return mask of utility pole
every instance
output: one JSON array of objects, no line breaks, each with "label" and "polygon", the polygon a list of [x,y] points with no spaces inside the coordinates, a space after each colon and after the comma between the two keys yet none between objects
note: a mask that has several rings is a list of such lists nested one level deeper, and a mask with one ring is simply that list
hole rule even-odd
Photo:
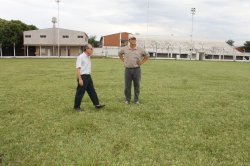
[{"label": "utility pole", "polygon": [[144,49],[146,49],[148,42],[148,36],[149,22],[149,0],[148,0],[147,5],[147,21],[146,34],[144,42]]},{"label": "utility pole", "polygon": [[14,51],[13,49],[14,53],[14,58],[16,56],[15,45],[15,43],[13,43],[14,47]]},{"label": "utility pole", "polygon": [[0,53],[2,59],[2,44],[0,42]]},{"label": "utility pole", "polygon": [[58,23],[58,33],[57,31],[58,35],[58,57],[60,57],[60,41],[59,43],[60,39],[59,24],[59,6],[60,0],[56,0],[56,1],[58,5],[58,21],[57,19]]}]

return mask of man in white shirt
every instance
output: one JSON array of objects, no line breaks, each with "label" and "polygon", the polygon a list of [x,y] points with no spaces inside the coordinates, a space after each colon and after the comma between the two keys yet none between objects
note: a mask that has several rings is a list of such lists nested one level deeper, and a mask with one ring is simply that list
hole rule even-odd
[{"label": "man in white shirt", "polygon": [[88,44],[83,46],[83,50],[84,52],[78,56],[76,63],[77,80],[78,84],[76,91],[74,106],[74,109],[77,111],[81,111],[80,105],[85,92],[86,90],[95,108],[99,109],[105,106],[105,105],[99,103],[99,100],[96,92],[94,88],[93,82],[91,76],[91,65],[90,56],[91,56],[93,52],[93,48],[92,45]]}]

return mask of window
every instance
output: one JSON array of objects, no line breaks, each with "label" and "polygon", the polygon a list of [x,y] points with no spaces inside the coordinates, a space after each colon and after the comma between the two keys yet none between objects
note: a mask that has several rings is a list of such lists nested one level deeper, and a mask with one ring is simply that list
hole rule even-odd
[{"label": "window", "polygon": [[78,36],[78,38],[83,38],[83,36]]},{"label": "window", "polygon": [[45,48],[41,48],[41,55],[46,55],[46,49]]},{"label": "window", "polygon": [[67,35],[63,35],[63,38],[69,38],[69,36]]},{"label": "window", "polygon": [[31,38],[31,35],[25,35],[25,38]]},{"label": "window", "polygon": [[46,35],[40,35],[40,38],[46,38]]}]

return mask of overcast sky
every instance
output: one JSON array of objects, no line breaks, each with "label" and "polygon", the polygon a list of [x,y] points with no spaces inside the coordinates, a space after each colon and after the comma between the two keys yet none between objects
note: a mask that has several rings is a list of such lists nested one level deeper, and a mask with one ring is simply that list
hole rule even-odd
[{"label": "overcast sky", "polygon": [[[196,13],[194,16],[194,31],[193,36],[199,38],[204,38],[223,41],[230,39],[234,40],[236,45],[241,45],[246,41],[250,40],[250,0],[148,0],[110,0],[106,1],[102,0],[91,0],[87,1],[81,0],[61,0],[60,5],[60,27],[68,29],[83,31],[90,35],[95,35],[99,38],[101,36],[114,33],[123,32],[138,33],[146,35],[159,35],[189,37],[191,33],[192,21],[191,8],[196,8]],[[57,3],[53,0],[0,0],[0,18],[8,20],[14,19],[22,21],[27,24],[32,24],[36,26],[40,29],[52,27],[51,18],[57,16]]]}]

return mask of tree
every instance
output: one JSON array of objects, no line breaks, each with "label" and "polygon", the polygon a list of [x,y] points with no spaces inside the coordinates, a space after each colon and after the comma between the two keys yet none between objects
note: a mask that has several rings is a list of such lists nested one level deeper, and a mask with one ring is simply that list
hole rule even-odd
[{"label": "tree", "polygon": [[96,36],[90,36],[88,40],[88,43],[92,45],[94,47],[99,47],[100,46],[100,42],[96,40]]},{"label": "tree", "polygon": [[231,46],[234,46],[234,41],[230,39],[225,42]]},{"label": "tree", "polygon": [[[10,52],[7,54],[12,54],[10,53],[14,46],[15,44],[16,49],[19,50],[23,47],[23,31],[32,30],[34,30],[38,28],[33,25],[28,25],[18,20],[13,20],[9,21],[2,19],[0,19],[0,44],[2,44],[2,47],[5,52]],[[20,52],[22,51],[18,51]]]},{"label": "tree", "polygon": [[250,41],[246,41],[244,44],[244,46],[245,52],[250,52]]}]

